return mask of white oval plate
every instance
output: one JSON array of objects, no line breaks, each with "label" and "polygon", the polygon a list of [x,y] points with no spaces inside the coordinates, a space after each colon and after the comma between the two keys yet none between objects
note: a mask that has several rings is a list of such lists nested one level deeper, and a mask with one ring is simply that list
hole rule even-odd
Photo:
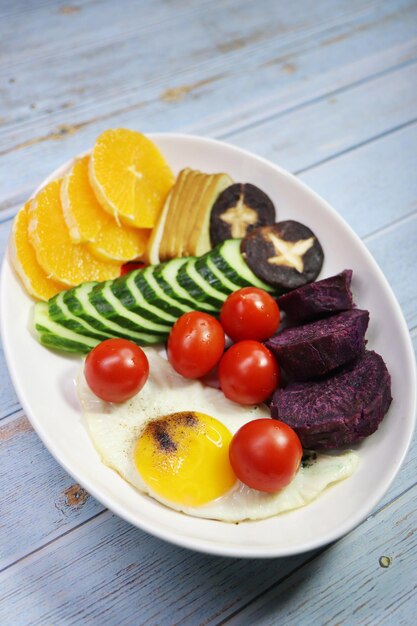
[{"label": "white oval plate", "polygon": [[[367,335],[369,347],[379,352],[385,359],[392,377],[393,403],[378,431],[359,446],[360,466],[353,477],[329,489],[313,503],[301,509],[262,521],[231,524],[189,517],[169,509],[137,492],[116,473],[102,464],[89,438],[76,399],[74,379],[81,362],[80,358],[58,355],[40,346],[30,332],[32,301],[22,289],[7,256],[3,262],[1,288],[1,327],[5,352],[12,379],[23,407],[35,430],[58,462],[90,493],[112,511],[134,525],[167,541],[192,549],[214,554],[239,557],[280,557],[307,551],[337,539],[352,529],[369,514],[388,489],[402,464],[411,440],[416,415],[415,364],[411,342],[401,310],[386,280],[365,246],[336,212],[317,195],[289,173],[267,161],[235,147],[213,140],[177,134],[151,134],[175,172],[187,166],[207,172],[228,172],[234,180],[254,183],[268,193],[276,205],[279,219],[294,219],[303,222],[315,232],[324,247],[325,257],[321,278],[348,268],[353,268],[353,290],[355,303],[370,311],[370,323]],[[54,172],[48,180],[64,174],[67,164]]]}]

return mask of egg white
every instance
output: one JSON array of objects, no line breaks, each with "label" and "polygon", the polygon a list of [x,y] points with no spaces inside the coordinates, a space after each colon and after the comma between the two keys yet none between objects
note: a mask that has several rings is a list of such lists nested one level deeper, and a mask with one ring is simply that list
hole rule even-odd
[{"label": "egg white", "polygon": [[168,362],[152,347],[145,351],[149,361],[150,371],[148,381],[140,392],[130,400],[121,404],[107,403],[96,397],[87,386],[82,370],[79,375],[77,385],[79,399],[92,441],[104,464],[112,468],[139,491],[147,494],[165,505],[193,516],[232,522],[265,518],[306,505],[314,499],[331,484],[349,477],[355,470],[358,463],[357,455],[350,451],[337,455],[318,454],[316,458],[301,466],[293,481],[285,488],[273,494],[261,492],[250,488],[238,481],[228,493],[217,499],[199,507],[186,507],[163,498],[152,490],[137,471],[133,458],[135,445],[147,423],[162,416],[181,411],[195,411],[208,414],[222,422],[233,434],[242,426],[251,420],[271,416],[266,405],[242,406],[227,399],[221,391],[205,386],[199,381],[185,379],[174,371]]}]

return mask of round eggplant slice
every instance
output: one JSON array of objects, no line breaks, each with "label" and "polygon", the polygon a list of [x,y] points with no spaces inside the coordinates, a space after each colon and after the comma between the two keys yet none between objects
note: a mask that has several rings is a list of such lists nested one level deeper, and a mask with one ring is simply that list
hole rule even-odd
[{"label": "round eggplant slice", "polygon": [[224,240],[234,238],[241,238],[256,227],[275,223],[275,207],[268,195],[256,186],[249,183],[236,183],[226,188],[217,198],[212,208],[210,219],[210,240],[213,247]]},{"label": "round eggplant slice", "polygon": [[299,287],[315,280],[321,270],[324,254],[321,245],[314,233],[306,226],[296,221],[288,220],[254,229],[246,235],[241,244],[241,251],[248,265],[257,277],[285,292]]}]

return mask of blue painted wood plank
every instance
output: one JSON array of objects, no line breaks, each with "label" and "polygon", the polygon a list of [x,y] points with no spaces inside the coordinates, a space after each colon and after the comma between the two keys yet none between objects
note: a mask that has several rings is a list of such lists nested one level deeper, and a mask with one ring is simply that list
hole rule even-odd
[{"label": "blue painted wood plank", "polygon": [[0,511],[1,516],[0,533],[0,570],[89,519],[105,509],[83,489],[56,463],[35,433],[24,415],[21,413],[12,419],[5,419],[0,422],[1,494]]},{"label": "blue painted wood plank", "polygon": [[241,129],[222,135],[225,140],[252,151],[272,161],[293,172],[304,171],[386,133],[416,120],[417,116],[416,102],[417,62],[415,62],[341,90],[327,96],[255,124],[246,129]]},{"label": "blue painted wood plank", "polygon": [[[379,233],[365,239],[365,243],[383,271],[397,298],[401,303],[402,310],[409,328],[413,329],[417,328],[417,293],[415,277],[415,269],[417,265],[417,210],[412,217],[403,221],[396,227],[390,227],[383,234]],[[417,203],[417,193],[415,197]]]},{"label": "blue painted wood plank", "polygon": [[[300,24],[301,37],[295,27],[280,47],[262,27],[258,41],[255,30],[236,28],[238,21],[212,36],[209,44],[222,48],[209,57],[207,46],[199,60],[182,58],[178,73],[150,78],[140,72],[124,91],[122,82],[133,62],[113,82],[113,93],[101,79],[91,85],[106,95],[101,103],[85,94],[75,94],[74,106],[59,110],[79,76],[68,74],[68,87],[53,93],[53,82],[44,81],[46,104],[56,111],[26,110],[22,99],[16,110],[22,122],[10,126],[3,124],[0,146],[29,142],[10,159],[10,155],[0,156],[1,170],[7,174],[2,190],[3,206],[9,207],[14,198],[23,198],[33,183],[26,176],[29,171],[34,183],[68,155],[85,140],[113,122],[137,126],[137,120],[150,125],[142,130],[160,130],[185,127],[204,134],[228,134],[233,141],[261,146],[264,121],[276,117],[289,124],[288,139],[293,139],[297,126],[308,123],[310,148],[289,153],[296,170],[317,166],[305,174],[338,207],[347,219],[360,222],[361,234],[387,274],[403,306],[410,327],[415,328],[415,289],[407,271],[415,265],[415,190],[413,173],[415,132],[407,143],[408,128],[372,143],[334,160],[335,170],[322,161],[409,121],[412,84],[401,83],[400,74],[386,70],[405,63],[415,54],[414,4],[389,2],[382,8],[375,2],[341,25],[337,8],[334,23],[328,20],[323,31],[318,24]],[[379,623],[406,623],[412,611],[409,574],[415,547],[406,515],[413,515],[412,496],[405,502],[402,519],[393,499],[415,482],[416,445],[384,502],[392,503],[361,527],[281,585],[287,575],[303,565],[305,557],[268,564],[208,558],[164,545],[106,514],[89,498],[77,508],[81,495],[20,417],[3,421],[0,437],[11,434],[0,458],[0,467],[7,469],[7,526],[23,512],[30,521],[40,499],[31,480],[31,458],[39,465],[35,473],[47,494],[43,507],[46,512],[36,532],[31,524],[19,524],[5,563],[40,549],[5,572],[6,587],[0,585],[5,597],[2,609],[7,621],[17,614],[26,623],[138,623],[138,604],[145,623],[217,623],[234,615],[235,623],[254,623],[253,616],[266,623],[286,622],[287,613],[299,624],[312,604],[316,624],[328,620],[349,622],[352,598],[356,617],[368,624],[376,615]],[[360,102],[376,104],[379,92],[382,101],[375,119],[364,114],[353,128],[354,138],[343,132],[350,120],[349,110],[360,112]],[[375,571],[374,554],[382,535],[393,549],[391,569]],[[255,604],[253,613],[240,613],[243,605],[271,588],[284,590]],[[339,112],[329,114],[329,129],[320,121],[330,107],[325,94],[341,100]],[[405,84],[406,99],[397,110],[389,91],[394,85],[399,94]],[[83,67],[90,74],[96,69],[93,45]],[[230,73],[211,83],[203,83],[221,66]],[[291,586],[306,592],[309,603],[301,607]],[[242,132],[242,126],[259,125],[261,135],[247,135]],[[358,84],[380,73],[378,87]],[[344,93],[346,86],[356,83],[361,95]],[[342,187],[344,168],[353,187]],[[0,391],[0,406],[6,406],[9,396]],[[93,514],[89,508],[96,505],[99,517],[87,522]],[[41,548],[44,543],[66,532],[70,533]],[[313,582],[314,565],[318,565],[319,575]],[[50,137],[36,143],[42,131]],[[246,72],[245,80],[237,76],[242,67]],[[85,53],[88,40],[78,41]],[[37,15],[36,2],[27,5]],[[53,592],[47,592],[50,572]],[[355,587],[349,587],[349,578],[357,579]],[[7,540],[0,538],[0,555]],[[401,535],[406,557],[400,554]],[[335,127],[334,147],[329,139]],[[358,174],[361,189],[354,190]],[[364,218],[354,203],[359,200]],[[370,175],[370,191],[366,184],[366,174]],[[366,583],[371,577],[377,589]],[[388,581],[379,574],[390,572]],[[286,118],[291,107],[295,117]],[[62,522],[59,507],[67,516]],[[236,102],[232,85],[240,96]],[[122,34],[122,19],[116,22]],[[5,368],[0,360],[0,378]],[[370,159],[378,159],[379,170]],[[87,598],[85,588],[93,589]],[[385,615],[376,612],[381,605]],[[332,556],[343,542],[343,549]],[[119,58],[130,48],[128,43]]]},{"label": "blue painted wood plank", "polygon": [[15,612],[20,616],[21,624],[59,623],[68,625],[90,622],[108,624],[157,624],[192,623],[192,615],[221,616],[225,603],[237,608],[247,599],[256,595],[259,585],[265,586],[302,562],[304,557],[295,557],[283,563],[277,560],[268,562],[258,560],[246,561],[210,557],[167,545],[132,527],[108,513],[104,513],[91,523],[80,528],[75,536],[71,534],[58,543],[54,543],[0,575],[0,622]]},{"label": "blue painted wood plank", "polygon": [[[6,365],[2,346],[0,342],[0,416],[0,420],[5,417],[14,413],[19,410],[20,404],[11,381]],[[4,222],[1,222],[2,211],[0,214],[0,258],[2,259],[6,249],[10,231],[11,224],[11,220],[9,219]]]},{"label": "blue painted wood plank", "polygon": [[[65,625],[82,623],[123,624],[217,624],[225,620],[238,624],[305,624],[344,621],[358,623],[379,623],[384,618],[396,623],[412,612],[414,604],[414,555],[416,547],[414,504],[416,487],[404,494],[347,536],[323,552],[306,555],[309,559],[300,570],[302,556],[268,561],[228,559],[201,555],[167,545],[162,548],[160,542],[106,513],[0,574],[0,617],[5,621],[13,615],[19,615],[20,624],[60,623]],[[391,567],[380,567],[380,557],[387,557]]]},{"label": "blue painted wood plank", "polygon": [[227,622],[234,625],[244,626],[248,625],[266,626],[276,624],[278,615],[285,615],[285,625],[301,626],[317,622],[331,624],[412,624],[415,607],[415,562],[414,557],[417,546],[413,498],[417,496],[417,490],[414,489],[390,505],[385,514],[381,513],[369,520],[345,539],[333,545],[322,555],[291,576],[282,584],[269,590],[245,610]]},{"label": "blue painted wood plank", "polygon": [[[217,5],[209,0],[194,2],[187,0],[172,0],[168,3],[158,0],[123,0],[123,10],[111,0],[64,2],[36,2],[23,10],[19,9],[5,15],[0,13],[3,19],[0,24],[1,44],[0,68],[5,65],[10,69],[16,64],[27,61],[28,57],[41,62],[47,57],[53,54],[62,54],[63,50],[62,37],[71,42],[72,51],[81,49],[87,50],[105,42],[110,43],[131,37],[165,22],[179,24],[191,14],[196,13],[200,15],[210,9],[210,4]],[[15,46],[15,33],[25,45]],[[227,6],[227,0],[223,4]]]},{"label": "blue painted wood plank", "polygon": [[[148,83],[137,68],[139,84],[132,88],[132,81],[125,79],[128,89],[119,88],[113,100],[102,97],[98,100],[98,94],[73,109],[65,109],[60,113],[42,116],[36,120],[36,133],[32,121],[10,127],[5,126],[0,133],[0,140],[4,153],[0,161],[3,167],[0,171],[1,201],[11,195],[29,190],[60,162],[91,145],[99,131],[111,125],[131,126],[145,130],[171,130],[185,127],[196,132],[226,132],[247,120],[259,119],[283,110],[347,85],[402,62],[417,49],[412,20],[409,14],[396,11],[391,5],[383,6],[390,19],[383,16],[368,28],[353,28],[345,39],[336,40],[331,46],[319,46],[327,40],[312,36],[304,50],[297,37],[290,45],[294,45],[295,57],[290,68],[287,61],[272,63],[277,53],[276,48],[258,46],[255,56],[251,48],[232,52],[220,64],[207,57],[191,71],[170,71],[169,76],[161,75],[157,68],[153,70],[151,79]],[[79,79],[68,74],[64,80],[65,88],[71,88],[72,81]],[[8,111],[19,106],[10,95]],[[105,73],[89,59],[96,75]],[[247,88],[247,76],[251,76],[252,88]],[[412,4],[409,10],[417,13],[417,8]],[[48,86],[38,87],[43,92]],[[7,177],[1,175],[7,169]]]},{"label": "blue painted wood plank", "polygon": [[[272,0],[263,0],[263,10],[259,11],[250,0],[241,0],[236,11],[236,0],[195,4],[198,10],[189,10],[183,15],[175,5],[171,7],[148,0],[137,3],[128,2],[122,13],[111,3],[104,3],[100,17],[96,7],[83,7],[81,11],[69,17],[50,10],[47,15],[40,14],[37,21],[22,24],[22,46],[16,46],[12,36],[20,26],[3,22],[5,31],[2,43],[7,64],[0,64],[0,76],[12,76],[16,82],[11,84],[10,93],[19,100],[13,100],[13,119],[20,119],[18,102],[28,102],[26,94],[34,95],[33,86],[25,84],[24,77],[29,74],[43,89],[37,89],[38,101],[34,116],[39,116],[48,97],[66,92],[71,85],[64,79],[75,73],[78,78],[77,86],[85,99],[94,92],[95,97],[126,88],[125,78],[129,78],[129,85],[143,85],[144,81],[173,72],[179,75],[190,67],[199,66],[208,60],[217,64],[238,55],[243,60],[248,48],[264,50],[272,45],[274,50],[307,35],[314,37],[323,30],[346,24],[354,23],[356,27],[363,27],[379,19],[379,9],[363,0],[353,0],[349,4],[327,0],[312,4],[302,0],[288,10],[290,3],[278,4]],[[49,75],[41,74],[42,63],[46,58],[39,59],[39,51],[46,47]],[[90,62],[106,71],[104,75],[89,73]],[[62,45],[63,37],[74,42],[70,50]],[[23,60],[15,68],[12,61],[16,55]],[[161,8],[166,19],[160,19]],[[392,7],[388,7],[387,14],[392,14]],[[170,54],[175,48],[177,55]]]},{"label": "blue painted wood plank", "polygon": [[348,222],[360,237],[367,236],[394,221],[414,214],[417,207],[417,180],[414,174],[417,167],[417,124],[413,124],[408,127],[376,140],[322,164],[316,166],[301,174],[301,179],[309,185],[329,202]]},{"label": "blue painted wood plank", "polygon": [[[242,42],[247,37],[243,56],[240,50],[220,55],[214,44],[202,54],[202,58],[194,67],[189,59],[193,59],[196,52],[191,47],[200,45],[200,40],[191,27],[184,33],[179,50],[188,46],[180,56],[181,68],[178,72],[171,66],[168,72],[161,72],[160,58],[164,58],[164,50],[158,47],[158,54],[150,55],[146,64],[136,64],[137,55],[135,50],[128,50],[125,58],[118,63],[119,45],[115,51],[102,50],[108,56],[101,60],[89,57],[78,62],[71,57],[68,68],[64,60],[54,59],[47,77],[42,73],[37,80],[37,64],[20,70],[5,90],[4,109],[0,111],[5,128],[10,116],[18,114],[21,102],[29,122],[36,123],[42,135],[45,122],[52,122],[50,114],[63,108],[63,115],[70,118],[72,125],[87,121],[80,118],[74,110],[67,110],[69,102],[82,108],[87,108],[89,117],[100,118],[119,108],[122,100],[125,107],[136,106],[139,110],[150,100],[155,100],[160,96],[172,104],[197,88],[199,84],[218,76],[222,89],[209,108],[211,115],[218,109],[223,112],[224,106],[223,92],[234,94],[228,100],[228,105],[241,110],[247,100],[271,98],[272,86],[279,91],[280,100],[285,98],[284,88],[294,87],[303,78],[308,84],[301,83],[311,96],[313,90],[312,79],[324,76],[337,66],[339,70],[332,78],[337,85],[341,66],[351,65],[351,72],[355,72],[353,51],[357,48],[368,54],[384,53],[409,40],[415,44],[415,31],[407,25],[406,18],[411,16],[398,14],[393,6],[387,5],[387,16],[399,22],[394,29],[389,30],[377,11],[372,14],[375,23],[346,24],[347,34],[335,38],[332,47],[333,54],[324,56],[323,51],[328,46],[329,39],[323,34],[311,33],[308,47],[303,39],[303,28],[295,29],[295,34],[284,24],[289,33],[272,38],[267,46],[257,44],[256,55],[250,46],[251,38],[242,24]],[[58,65],[57,78],[66,90],[72,89],[72,100],[62,98],[59,85],[54,83],[53,62]],[[41,103],[32,100],[36,96],[58,100],[55,109],[47,103],[43,116]],[[251,80],[256,81],[257,91],[247,90],[241,81],[256,69]],[[292,59],[291,64],[276,59],[277,47],[284,50]],[[93,99],[89,98],[80,81],[80,75],[92,91]],[[162,36],[160,45],[173,45],[169,38]],[[174,92],[166,92],[167,80],[174,81],[171,86]],[[376,45],[382,38],[386,44],[378,51]],[[4,146],[8,147],[8,139],[2,130]],[[72,86],[71,71],[75,73],[76,85]],[[111,69],[116,75],[112,81],[107,68]],[[105,87],[112,90],[107,98],[103,91]],[[101,90],[93,82],[101,79]],[[108,101],[111,93],[115,94],[115,101]],[[405,5],[412,13],[417,8]],[[103,66],[103,72],[98,72],[97,66]],[[239,66],[235,61],[239,51]],[[148,81],[145,69],[151,77]],[[27,106],[32,101],[33,109]],[[204,30],[205,24],[198,27]]]}]

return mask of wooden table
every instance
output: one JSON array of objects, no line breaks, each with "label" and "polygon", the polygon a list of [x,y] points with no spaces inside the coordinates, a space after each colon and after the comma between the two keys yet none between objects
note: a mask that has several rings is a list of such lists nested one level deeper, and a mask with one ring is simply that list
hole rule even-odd
[{"label": "wooden table", "polygon": [[[0,1],[0,246],[3,254],[14,214],[39,182],[60,163],[89,147],[102,129],[123,126],[148,131],[182,131],[220,138],[265,156],[296,174],[330,202],[361,237],[391,282],[417,346],[417,2],[410,0],[257,0],[182,0]],[[416,444],[412,447],[397,479],[370,516],[346,537],[325,548],[291,558],[267,560],[227,559],[199,554],[164,543],[122,521],[93,499],[57,464],[34,433],[19,404],[2,357],[0,403],[0,623],[5,625],[42,624],[133,624],[295,624],[414,624],[416,571]]]}]

